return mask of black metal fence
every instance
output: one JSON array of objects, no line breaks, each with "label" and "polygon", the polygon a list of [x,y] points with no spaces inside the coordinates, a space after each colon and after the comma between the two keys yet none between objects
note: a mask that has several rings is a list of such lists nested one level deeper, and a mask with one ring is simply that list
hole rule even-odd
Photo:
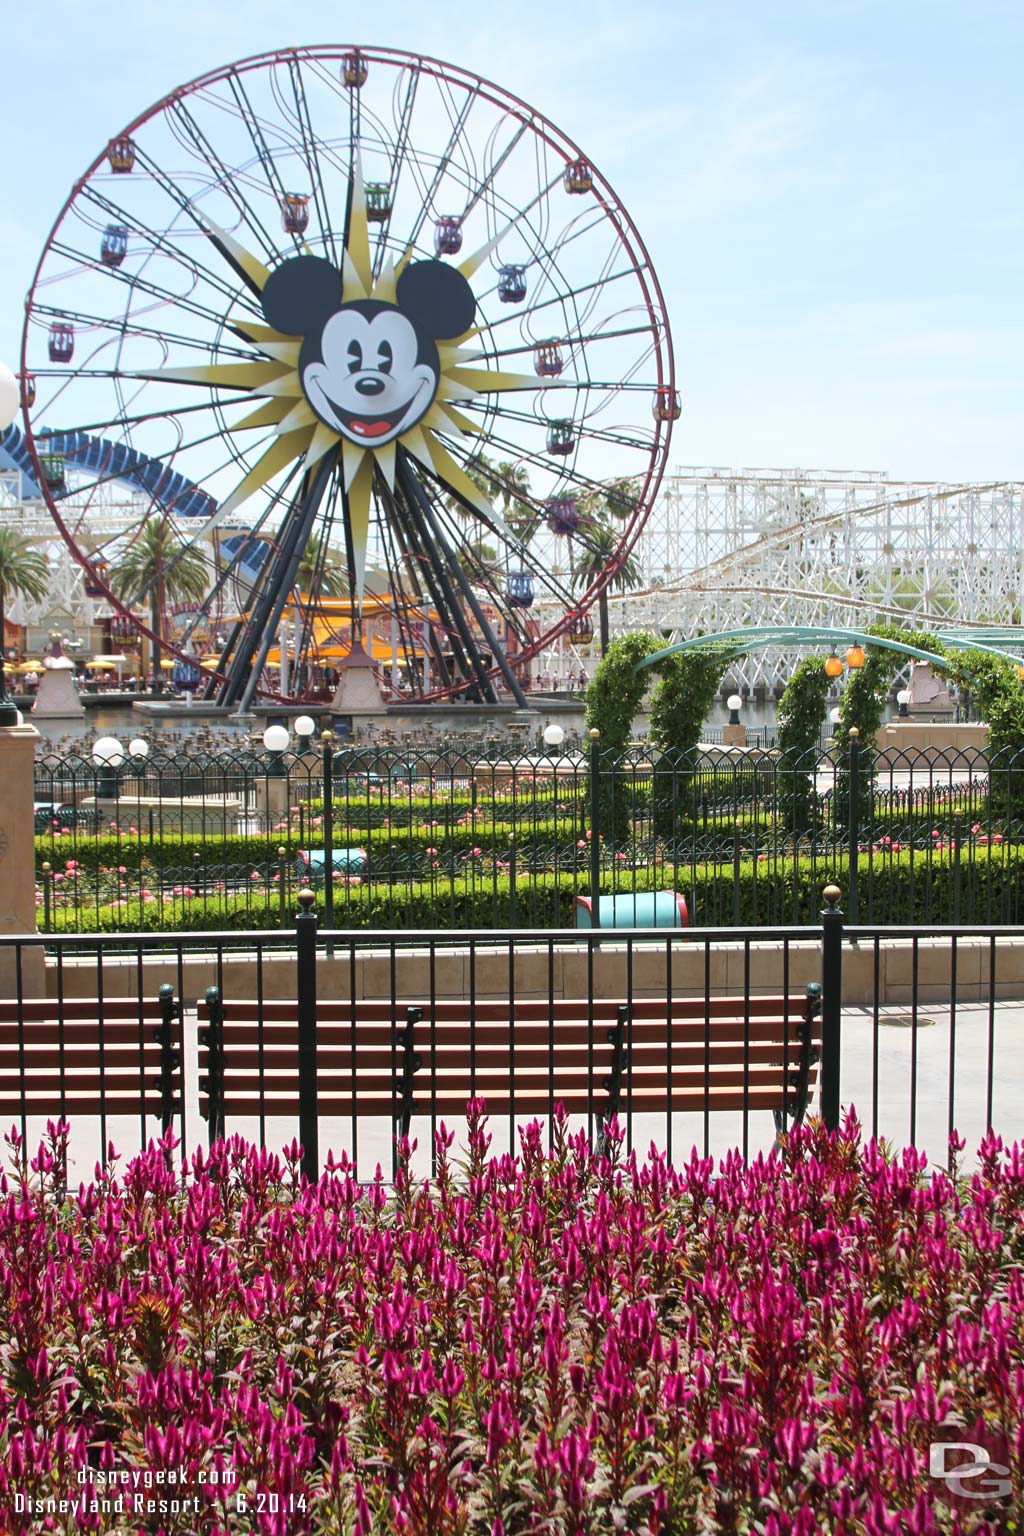
[{"label": "black metal fence", "polygon": [[580,897],[674,890],[685,896],[692,922],[708,927],[815,922],[822,886],[832,879],[843,885],[854,921],[1015,923],[1024,920],[1019,852],[1024,824],[1024,755],[991,762],[978,750],[880,752],[851,740],[793,765],[769,750],[714,751],[673,759],[642,745],[611,761],[596,743],[588,753],[534,753],[496,760],[461,750],[356,749],[318,742],[304,752],[222,751],[158,753],[112,765],[66,754],[40,758],[35,781],[39,922],[45,931],[276,927],[288,924],[296,892],[307,880],[322,888],[325,922],[350,927],[551,928],[572,926]]},{"label": "black metal fence", "polygon": [[[627,1148],[655,1142],[671,1156],[765,1150],[808,1108],[832,1126],[853,1105],[867,1132],[922,1147],[944,1162],[948,1136],[958,1127],[974,1147],[989,1127],[1017,1137],[1024,1049],[1024,954],[1024,929],[963,926],[957,929],[849,927],[834,902],[815,929],[771,929],[740,939],[733,930],[547,933],[387,934],[319,930],[316,914],[306,910],[289,931],[243,938],[235,934],[2,939],[0,958],[13,1000],[0,1004],[0,1112],[32,1149],[47,1120],[68,1117],[87,1144],[81,1167],[173,1128],[184,1152],[224,1131],[278,1147],[298,1134],[310,1176],[323,1166],[325,1151],[354,1158],[362,1177],[392,1167],[396,1134],[419,1138],[422,1173],[430,1171],[435,1132],[475,1094],[490,1100],[497,1139],[515,1152],[519,1126],[538,1117],[555,1135],[557,1103],[567,1102],[571,1126],[599,1139],[613,1114],[621,1122]],[[46,986],[38,985],[43,946],[50,950]]]}]

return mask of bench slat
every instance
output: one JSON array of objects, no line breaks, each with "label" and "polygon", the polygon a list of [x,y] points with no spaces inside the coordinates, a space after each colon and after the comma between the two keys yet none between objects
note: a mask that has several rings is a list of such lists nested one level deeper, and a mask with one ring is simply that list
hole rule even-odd
[{"label": "bench slat", "polygon": [[[551,1055],[545,1043],[516,1044],[512,1061],[516,1072],[526,1067],[547,1070],[550,1063],[556,1072],[568,1067],[591,1066],[598,1070],[607,1065],[608,1043],[596,1040],[594,1051],[568,1049],[566,1042],[557,1042]],[[288,1069],[298,1071],[298,1054],[295,1042],[266,1046],[262,1052],[253,1045],[240,1046],[229,1033],[224,1045],[225,1070],[237,1077],[239,1073]],[[713,1054],[715,1062],[767,1062],[798,1061],[803,1047],[793,1038],[786,1047],[781,1040],[745,1044],[735,1040],[718,1043]],[[703,1041],[673,1042],[671,1055],[653,1043],[634,1042],[631,1072],[664,1070],[703,1057]],[[401,1068],[403,1051],[360,1045],[354,1053],[357,1071]],[[434,1052],[433,1060],[437,1073],[469,1074],[471,1052],[463,1040]],[[318,1071],[352,1067],[352,1049],[347,1043],[327,1044],[318,1043]],[[478,1068],[508,1069],[510,1058],[508,1042],[476,1047],[471,1056]],[[415,1045],[422,1062],[416,1082],[429,1078],[432,1062],[429,1041]],[[207,1048],[201,1046],[199,1056],[201,1068],[205,1066]]]},{"label": "bench slat", "polygon": [[[474,1017],[479,1023],[511,1020],[514,1024],[592,1016],[587,999],[546,999],[516,998],[510,1006],[508,1000],[446,998],[437,996],[432,1003],[421,998],[395,1001],[375,999],[317,1000],[317,1024],[336,1023],[351,1025],[352,1021],[404,1021],[407,1007],[421,1007],[426,1018],[432,1010],[438,1020],[467,1021]],[[232,999],[223,1005],[231,1021],[294,1022],[297,1018],[297,1004],[294,1000],[266,999],[261,1001]],[[706,997],[672,998],[672,1017],[682,1019],[727,1018],[744,1017],[743,997]],[[762,1015],[782,1015],[784,1004],[790,1018],[802,1020],[806,1007],[805,996],[791,996],[788,1000],[777,996],[751,997],[746,1009],[752,1020]],[[635,1019],[664,1018],[668,1010],[665,996],[637,997],[629,1005]],[[593,1019],[614,1022],[622,1000],[594,999],[592,1013]],[[199,1019],[209,1018],[209,1007],[203,999],[198,1004]]]},{"label": "bench slat", "polygon": [[[587,1090],[557,1090],[552,1098],[534,1089],[515,1092],[514,1101],[515,1116],[548,1116],[552,1106],[562,1102],[568,1112],[601,1115],[606,1097],[596,1084],[592,1098]],[[396,1113],[400,1102],[390,1094],[368,1095],[360,1091],[358,1098],[328,1094],[318,1095],[319,1116],[390,1117]],[[771,1088],[751,1086],[746,1098],[741,1088],[712,1086],[708,1100],[709,1110],[772,1110],[781,1108],[781,1093],[777,1084]],[[227,1094],[224,1105],[232,1114],[297,1116],[299,1098],[294,1094],[275,1100]],[[620,1109],[623,1114],[630,1106],[634,1114],[668,1112],[670,1105],[665,1087],[642,1091],[634,1090],[631,1103],[624,1089]],[[702,1085],[700,1090],[672,1088],[671,1112],[704,1112],[705,1097]],[[434,1108],[437,1117],[460,1118],[466,1115],[467,1097],[439,1093]],[[486,1099],[487,1111],[491,1116],[508,1115],[512,1107],[507,1089],[503,1092],[478,1093]],[[418,1095],[413,1110],[413,1121],[429,1117],[431,1105]]]}]

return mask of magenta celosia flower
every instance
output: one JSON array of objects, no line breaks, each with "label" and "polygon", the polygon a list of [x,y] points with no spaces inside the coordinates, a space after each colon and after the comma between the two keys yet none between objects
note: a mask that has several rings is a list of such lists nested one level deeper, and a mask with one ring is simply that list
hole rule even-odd
[{"label": "magenta celosia flower", "polygon": [[[1024,1278],[1019,1261],[1024,1223],[1024,1148],[985,1138],[972,1179],[928,1172],[924,1156],[862,1145],[854,1122],[830,1139],[816,1125],[791,1133],[781,1154],[753,1161],[624,1157],[622,1127],[613,1126],[601,1160],[565,1121],[521,1128],[519,1157],[490,1157],[485,1107],[471,1105],[466,1161],[449,1160],[454,1137],[442,1126],[435,1137],[436,1177],[425,1187],[410,1177],[411,1144],[400,1145],[401,1176],[392,1190],[381,1174],[364,1186],[347,1158],[331,1159],[318,1185],[302,1186],[295,1142],[279,1158],[232,1137],[175,1169],[173,1138],[122,1167],[115,1161],[67,1201],[62,1184],[68,1128],[54,1124],[24,1172],[18,1132],[11,1134],[12,1176],[0,1178],[0,1502],[73,1484],[82,1469],[181,1469],[214,1536],[244,1519],[255,1532],[472,1533],[513,1528],[588,1531],[758,1530],[782,1534],[955,1531],[956,1511],[928,1470],[928,1446],[958,1424],[997,1448],[1018,1480],[1024,1444]],[[83,1513],[80,1528],[102,1529],[99,1516]],[[11,1536],[39,1529],[26,1514]]]}]

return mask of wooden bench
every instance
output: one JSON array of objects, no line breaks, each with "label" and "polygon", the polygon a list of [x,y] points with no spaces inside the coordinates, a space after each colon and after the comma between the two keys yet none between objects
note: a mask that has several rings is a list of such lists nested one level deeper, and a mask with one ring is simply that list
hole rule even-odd
[{"label": "wooden bench", "polygon": [[[490,1113],[547,1117],[560,1101],[569,1113],[596,1115],[604,1122],[616,1114],[718,1110],[772,1110],[778,1128],[802,1122],[813,1087],[819,1050],[820,985],[812,984],[802,996],[778,997],[671,999],[671,1012],[664,999],[604,1000],[436,1000],[414,1004],[373,1000],[317,1001],[317,1111],[320,1116],[389,1117],[404,1136],[414,1115],[463,1116],[470,1097],[484,1098]],[[296,1115],[298,1111],[298,1005],[295,1001],[227,1001],[212,987],[199,1005],[200,1112],[208,1121],[211,1140],[224,1134],[225,1115]]]},{"label": "wooden bench", "polygon": [[75,1115],[134,1115],[159,1117],[164,1134],[182,1109],[181,1058],[181,1007],[170,984],[162,986],[154,1000],[111,997],[99,999],[41,999],[0,1001],[0,1124],[10,1124],[9,1116],[45,1115],[53,1119]]}]

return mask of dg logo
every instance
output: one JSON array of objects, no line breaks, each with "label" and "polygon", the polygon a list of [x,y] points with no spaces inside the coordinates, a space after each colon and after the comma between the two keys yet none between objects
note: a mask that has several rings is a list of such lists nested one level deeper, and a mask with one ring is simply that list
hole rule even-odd
[{"label": "dg logo", "polygon": [[928,1474],[939,1483],[938,1496],[951,1504],[977,1508],[984,1504],[998,1504],[1010,1498],[1013,1492],[1009,1447],[1003,1437],[992,1435],[980,1427],[975,1440],[934,1441],[929,1445]]}]

